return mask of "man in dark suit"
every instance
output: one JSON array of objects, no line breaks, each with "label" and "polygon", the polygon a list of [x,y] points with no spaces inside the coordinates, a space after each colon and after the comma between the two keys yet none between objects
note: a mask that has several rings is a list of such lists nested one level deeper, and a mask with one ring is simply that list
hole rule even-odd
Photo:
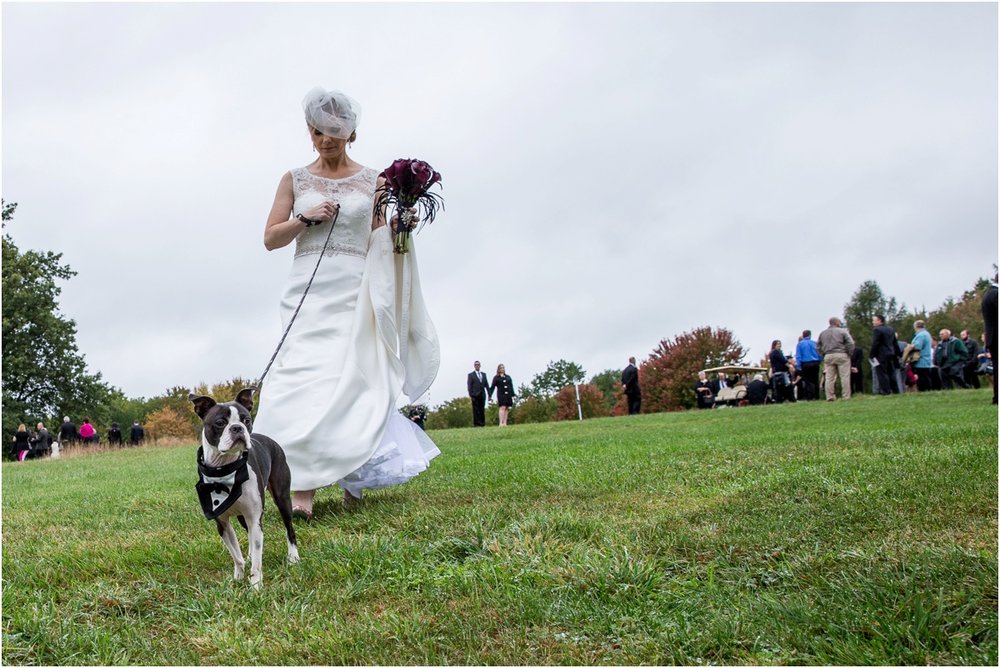
[{"label": "man in dark suit", "polygon": [[63,422],[59,432],[59,439],[60,443],[65,444],[73,443],[78,439],[76,425],[72,422],[68,416],[63,418]]},{"label": "man in dark suit", "polygon": [[636,361],[634,357],[630,357],[628,366],[622,371],[622,387],[627,399],[628,409],[628,415],[639,414],[641,406],[641,392],[639,382],[638,370],[635,364]]},{"label": "man in dark suit", "polygon": [[969,330],[965,329],[960,332],[960,339],[966,348],[966,363],[963,372],[964,379],[966,384],[976,389],[980,389],[981,385],[976,371],[979,362],[978,357],[980,351],[978,344],[971,334]]},{"label": "man in dark suit", "polygon": [[144,439],[144,430],[138,421],[134,421],[130,431],[130,437],[129,441],[131,445],[136,446],[140,445]]},{"label": "man in dark suit", "polygon": [[998,277],[995,273],[994,279],[984,295],[981,306],[984,322],[985,348],[989,354],[994,366],[993,387],[993,394],[992,403],[997,405],[997,382],[996,375],[998,346],[997,341],[998,309]]},{"label": "man in dark suit", "polygon": [[873,315],[872,322],[874,327],[872,343],[869,358],[877,360],[876,372],[879,388],[879,394],[886,395],[891,393],[898,394],[900,390],[897,384],[898,350],[896,343],[896,334],[893,328],[886,324],[883,315]]},{"label": "man in dark suit", "polygon": [[726,376],[725,372],[718,372],[716,379],[710,382],[711,389],[714,396],[718,395],[720,390],[732,387],[732,384]]},{"label": "man in dark suit", "polygon": [[485,426],[485,405],[489,392],[489,382],[486,377],[485,373],[481,371],[481,366],[479,361],[475,361],[474,366],[475,370],[469,373],[467,381],[468,393],[472,403],[473,421],[473,427],[481,427]]}]

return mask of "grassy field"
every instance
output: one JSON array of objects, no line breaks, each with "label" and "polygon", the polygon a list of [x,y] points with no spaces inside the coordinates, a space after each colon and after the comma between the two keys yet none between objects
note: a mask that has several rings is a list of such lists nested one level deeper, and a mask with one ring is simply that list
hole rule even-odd
[{"label": "grassy field", "polygon": [[683,413],[432,433],[443,453],[426,473],[404,486],[368,495],[360,509],[346,511],[333,491],[318,497],[316,521],[296,521],[303,563],[288,567],[280,519],[269,500],[265,519],[264,589],[259,593],[231,580],[232,564],[211,523],[202,518],[195,493],[195,446],[139,449],[63,460],[3,464],[3,664],[997,664],[997,411],[983,390]]}]

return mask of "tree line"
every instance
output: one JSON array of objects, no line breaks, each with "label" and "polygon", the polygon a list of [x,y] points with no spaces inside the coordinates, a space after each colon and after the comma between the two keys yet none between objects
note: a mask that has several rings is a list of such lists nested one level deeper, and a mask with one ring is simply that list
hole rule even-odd
[{"label": "tree line", "polygon": [[[139,419],[151,438],[191,439],[197,432],[198,420],[187,397],[190,392],[228,398],[253,382],[239,377],[209,385],[204,383],[194,388],[172,387],[151,398],[131,398],[104,380],[100,372],[88,374],[85,361],[76,344],[77,323],[59,312],[60,281],[68,281],[77,273],[62,261],[62,253],[19,249],[6,231],[18,204],[3,202],[2,277],[2,429],[8,439],[20,423],[32,425],[39,421],[57,429],[62,416],[89,417],[103,434],[113,421],[124,427]],[[678,411],[694,407],[693,383],[700,369],[744,362],[747,352],[731,330],[701,326],[660,341],[639,364],[644,412]],[[577,391],[583,418],[625,415],[628,408],[620,387],[621,370],[608,368],[588,378],[583,366],[560,358],[520,386],[510,420],[523,423],[578,419]],[[911,310],[885,294],[874,280],[863,282],[844,306],[844,319],[854,340],[863,347],[870,339],[872,314],[881,313],[902,339],[910,340],[915,320],[926,320],[928,331],[969,329],[977,339],[983,328],[978,304],[990,281],[982,277],[958,299],[949,298],[935,310]],[[426,428],[441,429],[473,426],[469,397],[456,397],[427,411]],[[497,424],[496,404],[487,407],[487,423]],[[866,358],[865,381],[870,386],[870,372]]]}]

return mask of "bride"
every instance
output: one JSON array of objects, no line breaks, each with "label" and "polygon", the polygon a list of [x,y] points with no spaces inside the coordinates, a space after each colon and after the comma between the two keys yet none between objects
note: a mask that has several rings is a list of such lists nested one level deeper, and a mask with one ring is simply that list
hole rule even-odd
[{"label": "bride", "polygon": [[[360,106],[344,93],[314,88],[302,101],[309,133],[318,157],[309,165],[291,170],[282,177],[264,231],[264,246],[270,251],[295,243],[294,259],[280,307],[283,327],[287,327],[315,270],[311,287],[262,388],[254,430],[274,438],[285,451],[291,472],[294,512],[311,519],[315,490],[336,484],[343,488],[346,502],[361,498],[362,491],[402,483],[426,469],[439,450],[423,432],[396,410],[396,401],[403,392],[413,401],[426,392],[437,373],[440,359],[437,334],[424,306],[414,254],[394,255],[391,226],[374,209],[374,191],[383,184],[376,171],[351,160],[346,149],[355,141]],[[333,224],[333,231],[324,253],[324,244]]]}]

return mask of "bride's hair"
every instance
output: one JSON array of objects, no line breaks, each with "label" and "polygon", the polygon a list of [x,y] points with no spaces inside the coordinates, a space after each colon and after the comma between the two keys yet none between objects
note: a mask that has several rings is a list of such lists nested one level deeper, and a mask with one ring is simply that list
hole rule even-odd
[{"label": "bride's hair", "polygon": [[347,140],[351,137],[358,125],[360,114],[360,107],[359,103],[342,92],[335,90],[327,91],[320,87],[316,87],[307,93],[302,103],[306,121],[310,126],[329,136]]}]

